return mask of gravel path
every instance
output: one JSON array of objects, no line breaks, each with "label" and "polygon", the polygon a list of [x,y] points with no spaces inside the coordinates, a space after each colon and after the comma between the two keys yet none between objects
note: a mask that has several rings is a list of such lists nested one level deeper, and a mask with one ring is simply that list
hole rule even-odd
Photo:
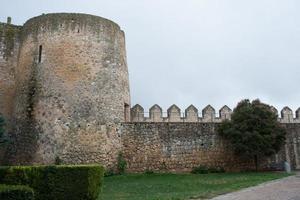
[{"label": "gravel path", "polygon": [[253,187],[241,190],[240,191],[231,193],[224,195],[219,196],[212,199],[210,200],[300,200],[300,173],[297,173],[297,175],[266,183]]}]

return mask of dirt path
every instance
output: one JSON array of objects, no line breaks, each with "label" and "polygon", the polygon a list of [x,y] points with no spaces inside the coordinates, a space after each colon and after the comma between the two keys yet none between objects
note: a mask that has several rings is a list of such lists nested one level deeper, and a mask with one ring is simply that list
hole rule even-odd
[{"label": "dirt path", "polygon": [[231,193],[224,195],[219,196],[212,199],[210,200],[300,200],[300,173],[297,173],[297,175],[266,183],[258,185],[259,186],[252,187],[236,192]]}]

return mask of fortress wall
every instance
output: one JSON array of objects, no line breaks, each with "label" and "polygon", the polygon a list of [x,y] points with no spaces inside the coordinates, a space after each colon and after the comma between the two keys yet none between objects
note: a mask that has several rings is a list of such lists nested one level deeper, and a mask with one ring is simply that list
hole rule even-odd
[{"label": "fortress wall", "polygon": [[0,113],[3,114],[6,120],[8,131],[11,131],[11,126],[12,128],[11,122],[13,110],[13,106],[15,93],[15,72],[17,64],[18,55],[20,43],[20,35],[21,27],[5,23],[0,23]]},{"label": "fortress wall", "polygon": [[[145,117],[145,112],[143,107],[137,104],[131,108],[131,121],[134,122],[200,122],[205,123],[210,122],[219,123],[226,119],[230,120],[231,118],[232,110],[226,105],[222,107],[219,112],[217,116],[215,109],[210,105],[206,106],[202,111],[202,115],[200,116],[197,108],[191,105],[182,112],[180,108],[175,104],[167,109],[167,116],[163,118],[163,111],[161,107],[156,104],[149,109],[149,117]],[[294,112],[288,107],[284,107],[281,111],[278,121],[282,123],[300,123],[300,108],[298,108],[294,116]],[[278,115],[278,111],[273,107],[273,111]]]},{"label": "fortress wall", "polygon": [[16,128],[12,137],[12,143],[9,154],[14,156],[10,157],[9,162],[15,164],[30,164],[34,163],[45,164],[52,164],[57,156],[65,163],[101,163],[107,166],[113,165],[116,160],[117,153],[122,146],[118,136],[116,123],[125,121],[124,104],[130,105],[128,75],[126,59],[124,33],[117,24],[103,18],[84,14],[48,14],[31,19],[24,24],[17,73],[17,89],[15,112],[14,110]]},{"label": "fortress wall", "polygon": [[[243,160],[236,157],[231,150],[230,145],[220,138],[216,131],[218,123],[182,123],[174,122],[170,123],[160,122],[137,122],[135,123],[127,123],[123,124],[122,131],[123,152],[125,158],[128,163],[128,172],[142,172],[147,170],[160,171],[189,172],[194,167],[201,165],[212,167],[222,167],[229,171],[233,171],[251,169],[256,169],[252,160]],[[270,158],[261,159],[259,163],[261,168],[273,169],[282,166],[282,162],[286,160],[290,162],[293,169],[300,169],[300,123],[282,124],[287,130],[287,142],[280,152]]]}]

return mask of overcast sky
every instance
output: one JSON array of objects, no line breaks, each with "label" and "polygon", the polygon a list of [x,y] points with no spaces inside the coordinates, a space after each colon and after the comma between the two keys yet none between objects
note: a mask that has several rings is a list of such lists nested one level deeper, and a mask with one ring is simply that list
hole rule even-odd
[{"label": "overcast sky", "polygon": [[280,110],[286,105],[296,110],[300,105],[300,0],[153,0],[1,0],[0,15],[0,21],[6,22],[6,16],[12,16],[14,24],[22,24],[28,19],[43,13],[62,12],[73,12],[88,13],[108,18],[119,24],[126,34],[127,54],[130,79],[132,105],[139,103],[147,109],[157,102],[165,111],[171,104],[176,104],[183,110],[192,103],[201,110],[210,103],[217,110],[226,104],[233,108],[239,100],[246,98],[258,98],[267,103],[274,105]]}]

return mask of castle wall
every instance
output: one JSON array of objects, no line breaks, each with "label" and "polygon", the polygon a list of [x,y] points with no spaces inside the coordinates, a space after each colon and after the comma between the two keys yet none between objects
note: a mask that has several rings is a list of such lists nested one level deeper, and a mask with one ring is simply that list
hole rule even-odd
[{"label": "castle wall", "polygon": [[0,23],[0,113],[3,114],[6,120],[7,126],[8,131],[11,131],[12,124],[11,123],[12,116],[14,103],[15,89],[15,70],[17,66],[17,61],[20,43],[20,35],[21,27],[8,24],[4,23]]},{"label": "castle wall", "polygon": [[[207,122],[220,123],[224,120],[230,120],[231,118],[232,111],[229,107],[225,105],[220,109],[217,115],[214,108],[210,105],[206,106],[202,111],[201,116],[200,115],[197,108],[191,105],[182,112],[180,108],[176,105],[173,105],[168,108],[166,113],[166,117],[164,117],[164,113],[162,109],[159,105],[155,104],[150,108],[148,113],[150,117],[146,117],[144,108],[138,104],[137,104],[131,108],[131,121],[134,122],[201,122],[205,123]],[[273,106],[273,110],[278,116],[278,121],[281,123],[300,123],[300,107],[295,112],[295,116],[293,111],[289,107],[285,107],[280,111],[280,117],[277,110]]]},{"label": "castle wall", "polygon": [[[147,170],[160,171],[189,172],[195,167],[202,165],[212,167],[223,167],[226,171],[231,171],[255,169],[255,166],[252,160],[243,160],[235,156],[229,144],[224,141],[216,132],[217,123],[183,123],[173,122],[169,123],[159,122],[152,123],[146,122],[138,122],[134,123],[127,123],[123,124],[122,131],[123,153],[128,165],[128,172],[143,172]],[[282,124],[287,130],[287,140],[286,144],[279,153],[269,158],[264,158],[260,160],[260,167],[267,169],[281,169],[283,161],[288,161],[291,165],[293,169],[300,169],[300,123]]]},{"label": "castle wall", "polygon": [[[132,123],[127,123],[123,125],[122,131],[123,153],[128,162],[129,171],[134,172],[141,172],[146,170],[161,171],[191,171],[193,167],[203,165],[213,167],[222,167],[230,171],[250,169],[254,169],[254,163],[251,161],[244,161],[234,155],[230,145],[223,140],[216,132],[218,124],[226,119],[230,119],[232,111],[229,107],[225,106],[220,109],[217,116],[214,108],[210,106],[205,107],[202,111],[202,115],[200,116],[197,108],[191,105],[182,113],[178,106],[173,105],[166,111],[166,117],[164,117],[161,107],[157,105],[152,106],[149,110],[149,117],[145,116],[144,108],[139,105],[135,105],[131,110]],[[299,108],[296,112],[295,118],[291,108],[286,107],[282,109],[281,114],[278,120],[287,131],[287,138],[285,146],[274,156],[260,160],[260,167],[268,169],[282,167],[283,161],[288,161],[291,165],[293,169],[300,169],[300,131]],[[274,108],[274,112],[278,112]]]},{"label": "castle wall", "polygon": [[12,143],[9,153],[9,162],[15,164],[30,164],[34,163],[45,164],[54,163],[55,158],[59,157],[65,163],[101,163],[109,167],[116,159],[117,153],[121,146],[117,131],[117,123],[125,121],[125,106],[130,107],[129,85],[125,49],[125,40],[123,32],[117,24],[103,18],[89,15],[77,14],[49,14],[30,19],[23,25],[22,41],[16,74],[17,86],[14,114],[16,127],[12,136]]},{"label": "castle wall", "polygon": [[[189,171],[194,167],[201,165],[213,167],[221,167],[231,171],[254,168],[254,163],[250,160],[242,160],[234,155],[229,144],[220,138],[216,131],[218,124],[226,119],[231,119],[232,110],[226,106],[222,107],[217,115],[215,109],[209,105],[203,109],[201,113],[192,104],[183,113],[178,106],[172,105],[165,114],[159,105],[152,106],[149,111],[149,116],[146,116],[143,107],[136,105],[130,109],[130,97],[124,33],[117,24],[104,18],[82,14],[68,14],[63,13],[43,15],[33,18],[26,22],[23,27],[0,23],[0,113],[3,113],[7,121],[8,132],[11,140],[9,144],[5,159],[8,164],[53,164],[58,157],[64,164],[95,163],[100,163],[109,168],[116,167],[118,153],[122,151],[128,163],[128,172],[141,172],[146,170],[163,171]],[[293,169],[300,169],[300,107],[294,114],[290,108],[286,107],[281,110],[278,120],[287,130],[287,137],[286,144],[279,153],[270,158],[264,159],[260,162],[262,168],[268,168],[281,165],[284,160],[290,162]],[[274,112],[279,112],[274,108]]]}]

